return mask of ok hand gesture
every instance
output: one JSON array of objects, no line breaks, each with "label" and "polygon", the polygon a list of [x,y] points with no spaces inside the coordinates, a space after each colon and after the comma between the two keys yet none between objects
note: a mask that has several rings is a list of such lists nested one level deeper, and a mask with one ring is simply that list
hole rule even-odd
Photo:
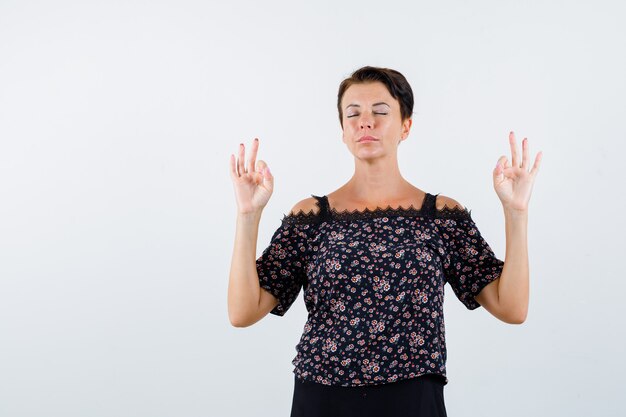
[{"label": "ok hand gesture", "polygon": [[242,142],[239,147],[239,156],[236,162],[234,154],[231,154],[230,163],[230,172],[235,192],[239,214],[247,214],[261,211],[265,206],[269,200],[273,191],[274,179],[264,161],[260,160],[256,164],[256,157],[259,144],[258,138],[255,138],[252,145],[251,154],[246,168],[244,165],[245,148]]},{"label": "ok hand gesture", "polygon": [[538,172],[543,152],[539,152],[536,157],[532,169],[528,172],[529,164],[529,160],[528,141],[526,137],[522,142],[522,157],[520,166],[519,157],[517,153],[514,132],[510,132],[509,137],[509,143],[511,148],[512,158],[510,163],[505,156],[501,156],[498,160],[496,167],[493,172],[493,178],[494,188],[505,210],[511,210],[517,212],[526,212],[535,178]]}]

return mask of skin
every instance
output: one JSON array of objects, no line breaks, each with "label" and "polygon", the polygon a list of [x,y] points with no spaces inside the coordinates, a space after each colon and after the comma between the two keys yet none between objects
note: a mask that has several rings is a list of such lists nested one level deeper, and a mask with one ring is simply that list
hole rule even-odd
[{"label": "skin", "polygon": [[[412,119],[401,120],[399,103],[391,97],[383,83],[376,83],[352,85],[346,92],[342,100],[344,130],[342,139],[355,158],[355,173],[348,183],[328,196],[331,207],[342,210],[341,201],[350,210],[361,203],[371,208],[379,206],[380,202],[396,207],[396,201],[410,201],[416,190],[400,175],[397,159],[397,146],[408,137]],[[508,324],[521,324],[527,319],[529,300],[529,269],[527,239],[528,206],[533,185],[541,163],[542,151],[537,154],[532,168],[529,161],[528,138],[522,140],[522,158],[518,156],[514,132],[509,133],[509,142],[512,156],[510,162],[504,155],[499,158],[493,173],[493,187],[501,202],[505,217],[506,255],[501,276],[485,287],[475,298],[481,305],[495,317]],[[440,196],[439,210],[443,205],[463,207],[451,198]],[[358,139],[364,135],[371,135],[381,140],[375,142],[358,143]],[[390,105],[374,105],[382,101]],[[397,200],[402,195],[406,196]]]},{"label": "skin", "polygon": [[[407,207],[411,204],[418,208],[425,193],[412,185],[401,175],[398,164],[397,152],[399,144],[408,138],[412,124],[412,118],[402,120],[399,101],[393,98],[383,83],[377,82],[351,85],[345,92],[341,102],[343,126],[342,140],[354,158],[355,169],[352,178],[339,189],[328,195],[330,206],[338,210],[367,207],[374,208],[380,205],[396,207],[400,206]],[[363,135],[373,136],[379,140],[372,142],[358,142]],[[388,104],[376,104],[383,102]]]},{"label": "skin", "polygon": [[[330,206],[338,211],[391,206],[398,207],[420,206],[424,193],[403,178],[398,168],[397,149],[400,143],[408,137],[412,123],[410,118],[402,120],[399,102],[391,96],[384,84],[375,82],[353,85],[347,89],[342,99],[343,119],[343,129],[342,140],[354,157],[355,170],[351,179],[339,189],[327,195]],[[512,155],[510,161],[503,154],[498,160],[493,172],[493,185],[505,213],[506,253],[502,275],[485,287],[475,298],[488,311],[495,317],[508,324],[521,324],[526,320],[529,301],[529,272],[527,242],[528,207],[532,189],[542,158],[542,151],[536,155],[534,165],[530,167],[527,137],[522,142],[522,158],[518,156],[514,132],[509,133],[509,143]],[[256,235],[251,232],[257,230],[261,212],[273,192],[274,179],[264,161],[255,162],[260,141],[255,137],[247,167],[243,162],[245,158],[244,144],[240,144],[238,160],[231,154],[231,172],[238,205],[238,227],[245,231],[243,241],[256,241]],[[250,284],[258,295],[258,301],[248,319],[240,321],[249,325],[259,320],[270,312],[279,301],[266,290],[258,288],[258,282],[254,280]],[[292,209],[291,213],[315,211],[315,199],[307,198],[297,203]],[[451,198],[439,195],[437,199],[437,208],[462,206]],[[366,134],[379,139],[375,142],[359,143],[359,139]],[[241,290],[232,294],[242,294]]]},{"label": "skin", "polygon": [[509,143],[511,151],[511,162],[504,154],[499,158],[493,172],[493,187],[502,204],[505,220],[506,250],[504,265],[501,276],[485,287],[475,298],[482,305],[493,315],[508,323],[515,324],[520,324],[525,321],[528,313],[529,299],[529,269],[527,237],[528,214],[529,202],[534,182],[538,173],[543,153],[539,152],[536,156],[532,168],[530,164],[530,155],[527,137],[522,142],[522,154],[521,161],[518,155],[514,131],[509,133]]}]

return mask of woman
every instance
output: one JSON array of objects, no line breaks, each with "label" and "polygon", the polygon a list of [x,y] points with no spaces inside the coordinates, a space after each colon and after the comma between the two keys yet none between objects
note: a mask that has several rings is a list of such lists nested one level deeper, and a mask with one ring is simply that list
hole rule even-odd
[{"label": "woman", "polygon": [[230,168],[238,206],[237,228],[228,292],[229,317],[233,326],[248,327],[270,313],[282,317],[304,287],[304,301],[309,314],[295,359],[292,416],[446,416],[443,388],[447,384],[445,334],[443,315],[444,284],[449,283],[458,299],[471,311],[481,306],[503,322],[521,324],[527,316],[529,286],[526,232],[530,194],[541,158],[539,152],[529,173],[527,140],[522,141],[522,160],[517,155],[514,133],[510,132],[511,163],[502,155],[493,172],[494,189],[502,203],[506,221],[506,262],[497,258],[476,227],[470,212],[452,198],[430,194],[410,184],[400,173],[397,158],[398,145],[408,137],[412,123],[413,92],[405,77],[395,70],[364,66],[341,83],[338,95],[338,111],[345,144],[354,157],[355,173],[346,184],[327,195],[308,197],[295,205],[275,232],[268,247],[255,262],[258,227],[262,212],[273,191],[273,177],[265,161],[256,162],[259,141],[254,140],[248,165],[244,166],[244,145],[240,145],[238,162],[231,154]]}]

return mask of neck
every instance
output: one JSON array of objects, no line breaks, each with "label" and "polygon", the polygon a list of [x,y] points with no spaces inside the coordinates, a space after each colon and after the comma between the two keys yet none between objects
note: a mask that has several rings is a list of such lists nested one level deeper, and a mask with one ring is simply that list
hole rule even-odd
[{"label": "neck", "polygon": [[344,186],[345,190],[359,202],[370,203],[393,201],[410,192],[414,187],[409,184],[402,176],[400,172],[396,160],[386,164],[379,160],[374,163],[363,161],[357,161],[354,175]]}]

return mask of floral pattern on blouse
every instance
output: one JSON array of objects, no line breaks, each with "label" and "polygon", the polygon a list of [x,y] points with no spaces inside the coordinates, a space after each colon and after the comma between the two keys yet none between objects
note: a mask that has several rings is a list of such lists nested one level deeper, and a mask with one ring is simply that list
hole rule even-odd
[{"label": "floral pattern on blouse", "polygon": [[487,284],[500,277],[504,262],[498,259],[479,231],[467,209],[453,208],[436,209],[436,195],[426,194],[422,206],[418,208],[379,208],[372,210],[338,212],[328,206],[327,196],[317,197],[320,211],[285,215],[266,248],[256,262],[260,286],[274,295],[280,302],[270,313],[281,317],[288,311],[302,289],[308,317],[292,363],[299,379],[335,386],[358,386],[389,383],[426,374],[437,374],[447,385],[445,329],[443,313],[444,285],[449,283],[458,299],[471,311],[481,306],[474,298]]}]

